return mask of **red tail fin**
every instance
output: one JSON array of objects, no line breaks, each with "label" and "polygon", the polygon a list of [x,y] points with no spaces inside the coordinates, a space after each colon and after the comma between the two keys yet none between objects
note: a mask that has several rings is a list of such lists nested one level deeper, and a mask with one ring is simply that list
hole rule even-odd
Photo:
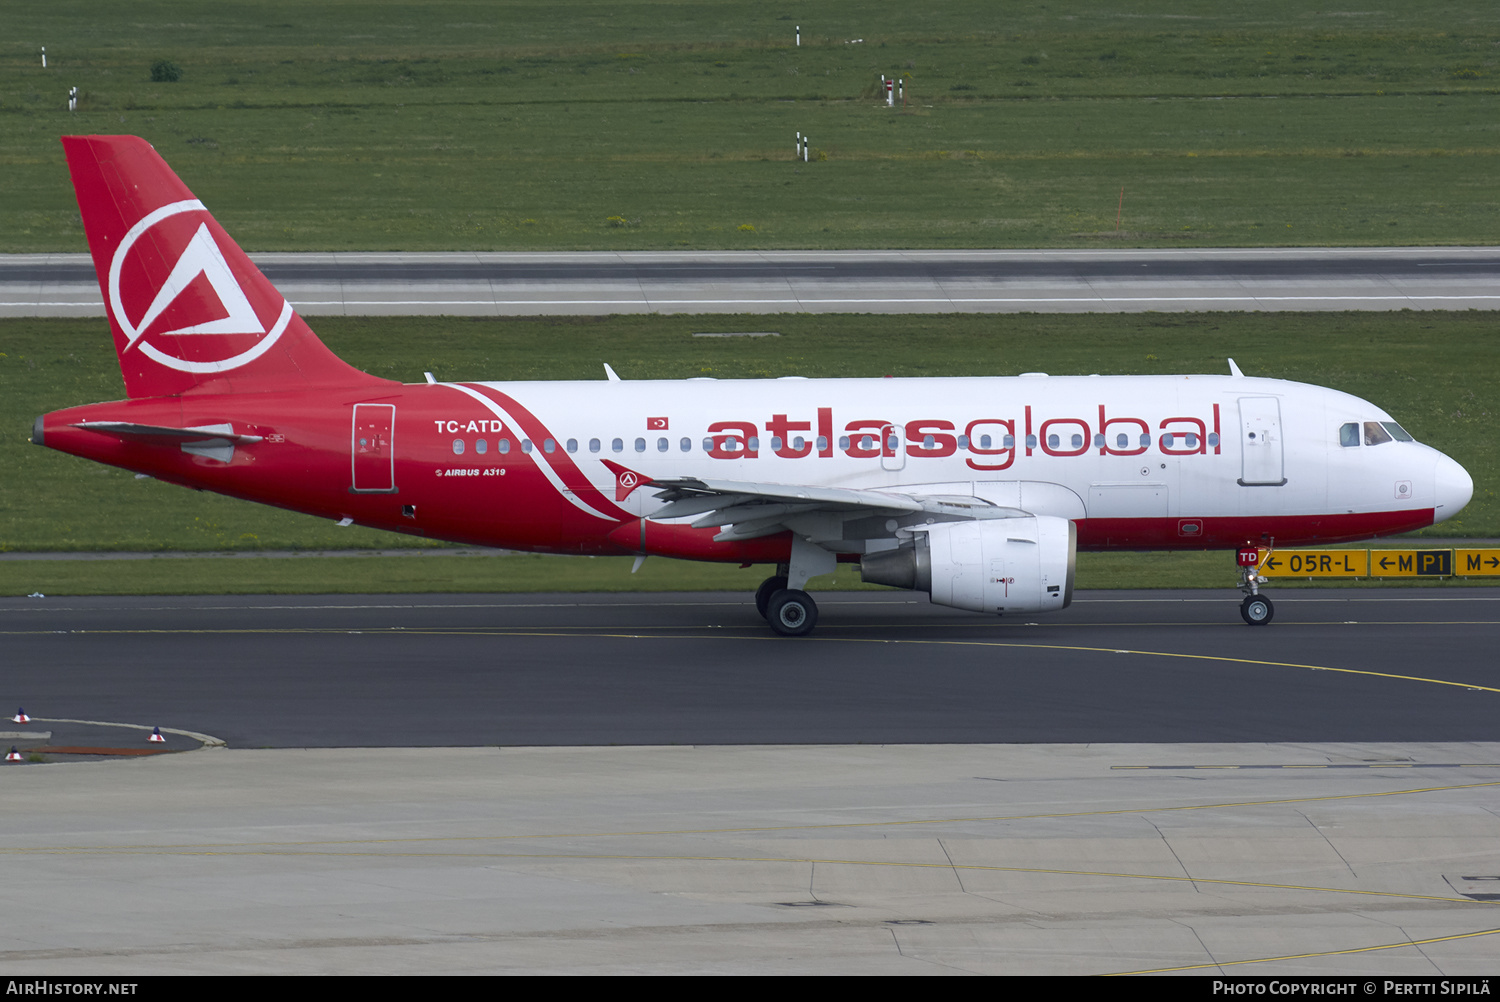
[{"label": "red tail fin", "polygon": [[62,138],[129,397],[172,395],[200,388],[216,392],[257,391],[385,382],[354,369],[330,352],[147,142],[133,136],[89,136]]}]

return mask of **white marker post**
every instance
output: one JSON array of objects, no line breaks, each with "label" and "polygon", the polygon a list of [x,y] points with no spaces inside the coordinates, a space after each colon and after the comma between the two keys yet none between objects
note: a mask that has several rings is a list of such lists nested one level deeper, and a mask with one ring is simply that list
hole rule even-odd
[{"label": "white marker post", "polygon": [[794,155],[794,159],[799,159],[801,155],[802,139],[800,131],[797,132],[796,146]]},{"label": "white marker post", "polygon": [[803,137],[802,159],[804,163],[808,162],[808,150],[810,145],[810,141],[808,137]]},{"label": "white marker post", "polygon": [[70,89],[68,106],[71,113],[76,111],[77,97],[77,87],[75,86]]},{"label": "white marker post", "polygon": [[885,84],[887,103],[887,107],[894,107],[894,80],[886,80]]},{"label": "white marker post", "polygon": [[41,50],[41,63],[43,69],[47,67],[45,47],[43,46]]},{"label": "white marker post", "polygon": [[796,28],[796,46],[800,47],[800,24]]}]

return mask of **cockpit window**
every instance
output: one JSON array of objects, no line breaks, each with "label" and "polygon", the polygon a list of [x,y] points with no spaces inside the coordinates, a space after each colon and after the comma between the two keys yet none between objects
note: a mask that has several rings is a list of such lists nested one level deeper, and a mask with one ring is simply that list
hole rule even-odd
[{"label": "cockpit window", "polygon": [[1360,431],[1358,423],[1350,422],[1342,425],[1339,432],[1340,444],[1343,447],[1358,447],[1360,444]]},{"label": "cockpit window", "polygon": [[1366,421],[1364,425],[1364,444],[1368,446],[1383,444],[1393,440],[1391,434],[1383,427],[1382,423],[1374,421]]},{"label": "cockpit window", "polygon": [[1388,431],[1395,440],[1403,442],[1411,442],[1415,439],[1397,423],[1392,421],[1380,422],[1384,429]]}]

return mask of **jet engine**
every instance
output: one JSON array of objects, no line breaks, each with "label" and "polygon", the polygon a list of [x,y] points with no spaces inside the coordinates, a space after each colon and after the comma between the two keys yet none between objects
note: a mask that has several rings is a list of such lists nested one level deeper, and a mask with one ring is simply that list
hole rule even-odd
[{"label": "jet engine", "polygon": [[1025,517],[945,522],[910,528],[916,534],[910,545],[862,556],[860,566],[863,581],[928,592],[933,603],[984,613],[1056,611],[1067,607],[1072,600],[1076,558],[1076,528],[1070,520],[1052,516]]}]

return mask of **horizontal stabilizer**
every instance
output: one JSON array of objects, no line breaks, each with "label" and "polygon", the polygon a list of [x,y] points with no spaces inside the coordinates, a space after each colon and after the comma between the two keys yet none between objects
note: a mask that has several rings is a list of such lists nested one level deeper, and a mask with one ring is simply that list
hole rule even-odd
[{"label": "horizontal stabilizer", "polygon": [[235,444],[253,444],[263,440],[263,436],[235,434],[229,424],[179,428],[147,425],[127,422],[99,421],[88,421],[71,425],[77,428],[111,435],[123,439],[151,444],[174,444],[212,440],[220,440]]}]

